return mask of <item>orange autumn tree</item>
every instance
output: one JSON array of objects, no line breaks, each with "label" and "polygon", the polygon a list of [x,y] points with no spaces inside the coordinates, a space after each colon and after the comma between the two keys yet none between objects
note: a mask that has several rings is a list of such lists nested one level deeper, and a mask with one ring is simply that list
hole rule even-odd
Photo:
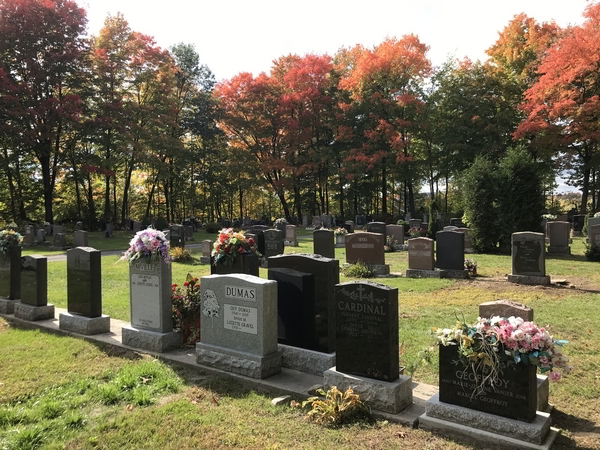
[{"label": "orange autumn tree", "polygon": [[400,39],[388,38],[372,50],[365,49],[358,55],[343,60],[349,65],[350,69],[340,82],[340,87],[350,91],[353,103],[352,107],[347,109],[347,114],[353,115],[357,122],[355,128],[361,135],[354,136],[362,145],[354,147],[350,152],[349,161],[361,164],[365,170],[378,172],[381,189],[381,209],[383,216],[387,215],[387,196],[388,172],[398,164],[402,170],[402,177],[408,190],[410,208],[414,214],[414,203],[413,180],[407,164],[413,158],[413,137],[418,126],[416,119],[418,110],[422,102],[422,92],[425,79],[431,74],[431,64],[426,55],[429,46],[422,44],[416,35],[406,35]]},{"label": "orange autumn tree", "polygon": [[514,138],[535,137],[534,145],[549,145],[553,143],[572,159],[581,179],[582,201],[582,212],[585,214],[589,192],[590,175],[594,158],[598,155],[600,139],[600,123],[599,119],[600,101],[600,2],[587,7],[584,14],[586,20],[583,25],[574,27],[568,30],[565,37],[552,46],[538,68],[539,78],[525,94],[525,100],[522,106],[527,116],[515,133]]}]

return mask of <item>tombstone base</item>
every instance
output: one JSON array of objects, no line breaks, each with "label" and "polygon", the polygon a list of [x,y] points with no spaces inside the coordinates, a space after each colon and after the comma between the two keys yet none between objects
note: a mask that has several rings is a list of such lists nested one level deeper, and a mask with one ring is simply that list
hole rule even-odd
[{"label": "tombstone base", "polygon": [[390,265],[388,264],[367,264],[368,268],[373,271],[375,276],[385,276],[390,274]]},{"label": "tombstone base", "polygon": [[313,375],[322,376],[322,373],[336,365],[336,353],[326,353],[280,344],[278,346],[282,354],[282,367]]},{"label": "tombstone base", "polygon": [[445,435],[451,434],[497,445],[502,445],[514,449],[549,449],[558,434],[558,430],[551,428],[551,419],[549,414],[538,411],[535,418],[531,423],[503,417],[455,405],[439,402],[439,393],[426,402],[426,413],[419,418],[419,428],[426,430],[441,432]]},{"label": "tombstone base", "polygon": [[413,400],[412,385],[412,377],[401,375],[396,381],[389,382],[338,372],[334,366],[323,373],[323,383],[326,388],[335,386],[343,392],[347,389],[351,388],[360,395],[362,401],[366,403],[372,408],[376,410],[395,414],[412,404]]},{"label": "tombstone base", "polygon": [[292,241],[284,240],[284,246],[298,247],[298,242],[296,241]]},{"label": "tombstone base", "polygon": [[281,372],[281,352],[279,351],[263,356],[237,351],[223,347],[206,344],[200,342],[196,344],[197,363],[211,367],[227,371],[258,379],[263,379]]},{"label": "tombstone base", "polygon": [[68,313],[61,313],[59,316],[59,329],[85,335],[92,335],[110,332],[110,316],[106,315],[102,315],[101,317],[92,318]]},{"label": "tombstone base", "polygon": [[547,253],[562,254],[570,254],[571,250],[570,246],[549,246],[547,250],[549,252]]},{"label": "tombstone base", "polygon": [[516,275],[508,275],[508,282],[520,284],[531,285],[543,285],[547,286],[551,284],[550,280],[550,276],[536,276]]},{"label": "tombstone base", "polygon": [[260,268],[268,268],[268,258],[267,258],[264,257],[260,259]]},{"label": "tombstone base", "polygon": [[4,298],[0,298],[0,314],[13,314],[15,305],[19,303],[20,301],[19,299],[13,300],[8,299]]},{"label": "tombstone base", "polygon": [[22,303],[18,303],[14,305],[14,313],[15,317],[26,320],[31,321],[35,321],[53,319],[55,316],[55,306],[51,304],[43,306],[36,306]]},{"label": "tombstone base", "polygon": [[406,278],[445,278],[444,270],[431,270],[411,269],[407,269],[405,274]]},{"label": "tombstone base", "polygon": [[536,383],[537,381],[537,410],[544,412],[549,413],[553,410],[553,406],[549,404],[549,384],[548,377],[543,375],[537,374]]},{"label": "tombstone base", "polygon": [[345,248],[345,243],[340,243],[342,244],[335,243],[334,246],[334,248]]},{"label": "tombstone base", "polygon": [[211,257],[209,256],[201,256],[200,259],[200,263],[206,265],[210,265],[211,263]]},{"label": "tombstone base", "polygon": [[457,270],[443,269],[444,274],[442,278],[459,279],[467,279],[468,277],[468,270]]},{"label": "tombstone base", "polygon": [[164,333],[141,329],[130,326],[122,327],[122,344],[135,348],[158,353],[163,353],[169,350],[181,347],[183,344],[183,334],[173,331],[173,332]]}]

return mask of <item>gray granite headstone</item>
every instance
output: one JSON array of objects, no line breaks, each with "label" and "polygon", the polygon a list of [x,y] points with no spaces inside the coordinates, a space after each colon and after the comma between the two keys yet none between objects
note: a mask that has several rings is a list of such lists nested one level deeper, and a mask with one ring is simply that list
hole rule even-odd
[{"label": "gray granite headstone", "polygon": [[421,227],[421,220],[419,219],[411,219],[409,222],[409,227],[412,228],[416,228],[420,229]]},{"label": "gray granite headstone", "polygon": [[294,270],[313,275],[315,290],[314,297],[315,301],[314,316],[315,329],[318,336],[318,351],[329,353],[335,351],[335,313],[334,286],[339,283],[339,261],[314,254],[290,254],[276,256],[269,259],[269,270],[281,268]]},{"label": "gray granite headstone", "polygon": [[112,237],[113,235],[114,227],[112,222],[110,222],[106,224],[106,233],[110,236]]},{"label": "gray granite headstone", "polygon": [[312,219],[312,224],[311,222],[312,227],[320,227],[322,224],[321,217],[319,216],[313,216]]},{"label": "gray granite headstone", "polygon": [[430,271],[434,270],[434,247],[432,239],[424,237],[414,238],[408,239],[408,265],[409,269]]},{"label": "gray granite headstone", "polygon": [[549,252],[568,253],[570,241],[570,224],[567,222],[551,221],[546,224],[547,235],[549,239]]},{"label": "gray granite headstone", "polygon": [[509,300],[499,300],[482,303],[479,306],[479,316],[483,318],[491,318],[495,316],[504,317],[508,318],[512,316],[521,318],[525,321],[529,322],[533,321],[533,309],[525,305]]},{"label": "gray granite headstone", "polygon": [[78,247],[67,251],[67,304],[69,313],[77,314],[90,318],[102,317],[102,294],[101,271],[101,252],[95,249],[88,247]]},{"label": "gray granite headstone", "polygon": [[310,216],[306,215],[303,215],[302,218],[302,226],[304,227],[308,227],[309,225],[310,220]]},{"label": "gray granite headstone", "polygon": [[61,233],[55,233],[53,237],[53,247],[58,248],[64,248],[66,245],[66,238],[65,234]]},{"label": "gray granite headstone", "polygon": [[201,340],[196,347],[198,363],[256,378],[265,378],[279,372],[281,368],[281,356],[277,344],[277,282],[248,275],[235,274],[233,275],[214,275],[202,277],[201,282],[202,301],[201,318]]},{"label": "gray granite headstone", "polygon": [[284,250],[284,243],[283,234],[281,230],[275,229],[272,229],[264,231],[265,247],[264,257],[268,258],[276,255],[283,254]]},{"label": "gray granite headstone", "polygon": [[404,226],[402,225],[387,225],[386,228],[386,234],[387,236],[391,236],[394,242],[397,241],[399,245],[403,245],[404,243]]},{"label": "gray granite headstone", "polygon": [[202,256],[206,257],[210,257],[211,255],[213,243],[211,240],[203,240],[202,245]]},{"label": "gray granite headstone", "polygon": [[21,258],[21,303],[33,306],[47,306],[47,257],[38,255],[31,256],[25,256]]},{"label": "gray granite headstone", "polygon": [[172,318],[172,302],[171,298],[172,288],[171,264],[166,263],[162,260],[150,261],[139,259],[130,263],[129,269],[130,291],[131,323],[133,327],[165,333],[173,331]]},{"label": "gray granite headstone", "polygon": [[367,232],[374,233],[379,233],[384,235],[384,242],[387,235],[387,233],[386,224],[382,222],[371,222],[367,224]]},{"label": "gray granite headstone", "polygon": [[87,247],[88,245],[88,233],[82,230],[78,230],[74,232],[74,246],[77,247]]},{"label": "gray granite headstone", "polygon": [[46,238],[46,230],[44,229],[38,229],[36,235],[36,243],[40,244],[45,242]]},{"label": "gray granite headstone", "polygon": [[327,258],[335,258],[334,231],[321,229],[313,232],[313,250],[315,254],[323,256]]},{"label": "gray granite headstone", "polygon": [[599,224],[588,227],[588,231],[589,241],[590,245],[595,247],[600,248],[600,224]]},{"label": "gray granite headstone", "polygon": [[455,270],[464,270],[464,234],[459,232],[451,231],[441,231],[436,234],[436,267],[440,269]]},{"label": "gray granite headstone", "polygon": [[65,229],[64,226],[57,225],[53,225],[52,227],[52,231],[54,236],[58,234],[63,234],[65,233]]},{"label": "gray granite headstone", "polygon": [[35,229],[33,225],[26,225],[25,227],[24,244],[29,245],[33,244],[35,241]]},{"label": "gray granite headstone", "polygon": [[543,233],[525,232],[512,233],[512,274],[530,276],[541,277],[545,277],[545,238]]},{"label": "gray granite headstone", "polygon": [[287,225],[285,231],[285,240],[289,242],[291,246],[295,246],[297,238],[296,237],[296,226],[294,225]]},{"label": "gray granite headstone", "polygon": [[324,227],[329,228],[331,225],[330,216],[326,214],[324,214],[320,216],[321,220],[321,221]]},{"label": "gray granite headstone", "polygon": [[354,233],[354,222],[352,221],[348,221],[344,222],[344,227],[347,231],[349,233]]}]

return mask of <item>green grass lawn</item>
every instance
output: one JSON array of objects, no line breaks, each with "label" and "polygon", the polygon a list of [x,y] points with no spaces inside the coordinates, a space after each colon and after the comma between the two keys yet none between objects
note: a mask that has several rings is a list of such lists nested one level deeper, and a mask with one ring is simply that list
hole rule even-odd
[{"label": "green grass lawn", "polygon": [[[106,448],[304,448],[468,448],[423,432],[385,424],[357,425],[336,430],[323,429],[304,421],[301,412],[288,408],[273,408],[267,397],[220,380],[211,379],[197,374],[177,374],[177,382],[162,372],[169,381],[135,394],[132,389],[116,392],[114,385],[127,366],[142,364],[145,360],[131,362],[131,356],[110,354],[82,341],[3,327],[0,334],[0,448],[60,448],[77,449]],[[552,335],[570,341],[565,349],[575,369],[571,375],[550,386],[550,402],[554,404],[553,425],[564,429],[554,448],[600,448],[600,281],[600,264],[585,261],[583,239],[575,238],[572,256],[548,257],[547,272],[556,278],[564,278],[570,284],[564,287],[522,286],[508,283],[503,276],[511,271],[509,255],[468,255],[477,261],[479,277],[468,280],[381,278],[378,282],[397,287],[399,292],[401,364],[409,366],[419,359],[419,351],[432,345],[427,332],[433,326],[442,327],[454,325],[457,310],[471,322],[476,318],[478,305],[489,300],[510,299],[534,307],[536,322],[550,329]],[[116,263],[118,256],[104,256],[102,260],[103,310],[114,318],[129,320],[128,264]],[[66,262],[50,262],[49,267],[49,300],[60,307],[66,307]],[[199,278],[209,273],[209,267],[173,263],[173,282],[182,283],[188,271]],[[423,365],[414,374],[415,380],[437,385],[437,361]],[[407,268],[407,251],[385,254],[393,273]],[[23,430],[23,441],[41,436],[44,444],[40,447],[13,444],[16,435],[14,430]],[[301,240],[298,247],[286,247],[286,253],[312,253],[312,240]],[[345,249],[336,249],[336,258],[345,263]],[[61,439],[69,443],[63,447],[56,444]],[[261,277],[267,277],[267,271],[261,268]],[[341,282],[351,280],[342,275]]]}]

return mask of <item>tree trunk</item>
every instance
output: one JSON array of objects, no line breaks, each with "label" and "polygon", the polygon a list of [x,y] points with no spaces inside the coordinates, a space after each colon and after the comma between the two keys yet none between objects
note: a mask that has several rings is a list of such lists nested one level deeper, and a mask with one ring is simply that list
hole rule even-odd
[{"label": "tree trunk", "polygon": [[107,222],[111,221],[110,220],[110,177],[109,175],[105,175],[105,195],[104,216],[104,220]]},{"label": "tree trunk", "polygon": [[95,206],[93,196],[93,186],[91,177],[89,171],[87,175],[88,187],[87,191],[88,207],[88,230],[93,230],[95,225],[96,215]]},{"label": "tree trunk", "polygon": [[12,174],[11,168],[9,162],[9,158],[7,148],[6,150],[6,146],[3,150],[4,156],[4,169],[7,176],[8,185],[9,189],[10,201],[11,214],[15,222],[17,219],[17,215],[15,201],[15,191],[13,183]]},{"label": "tree trunk", "polygon": [[[117,223],[118,218],[117,213],[117,201],[116,190],[117,184],[116,180],[116,176],[115,174],[115,179],[113,183],[113,221]],[[123,223],[123,222],[124,221],[120,222]]]},{"label": "tree trunk", "polygon": [[385,160],[384,162],[381,173],[381,183],[382,201],[381,205],[382,213],[382,219],[384,219],[384,221],[387,214],[387,173],[385,165]]},{"label": "tree trunk", "polygon": [[582,198],[581,214],[587,214],[587,205],[589,194],[590,169],[585,163],[583,173]]},{"label": "tree trunk", "polygon": [[415,206],[414,199],[413,186],[412,181],[408,181],[407,186],[408,184],[408,195],[409,203],[411,214],[413,218],[416,217]]},{"label": "tree trunk", "polygon": [[341,170],[339,174],[339,178],[340,188],[339,186],[340,192],[340,212],[341,220],[345,222],[344,202],[344,193],[342,177]]},{"label": "tree trunk", "polygon": [[163,190],[165,198],[165,209],[166,219],[169,224],[171,223],[170,212],[169,203],[170,205],[170,199],[168,187],[168,180],[164,180],[163,183]]},{"label": "tree trunk", "polygon": [[126,171],[123,190],[123,201],[121,211],[121,223],[123,223],[128,210],[129,198],[129,192],[132,174],[134,167],[134,157],[133,154],[126,167]]},{"label": "tree trunk", "polygon": [[153,197],[156,185],[156,180],[155,180],[152,185],[148,198],[146,210],[144,218],[149,218],[150,214],[150,209],[151,209]]}]

